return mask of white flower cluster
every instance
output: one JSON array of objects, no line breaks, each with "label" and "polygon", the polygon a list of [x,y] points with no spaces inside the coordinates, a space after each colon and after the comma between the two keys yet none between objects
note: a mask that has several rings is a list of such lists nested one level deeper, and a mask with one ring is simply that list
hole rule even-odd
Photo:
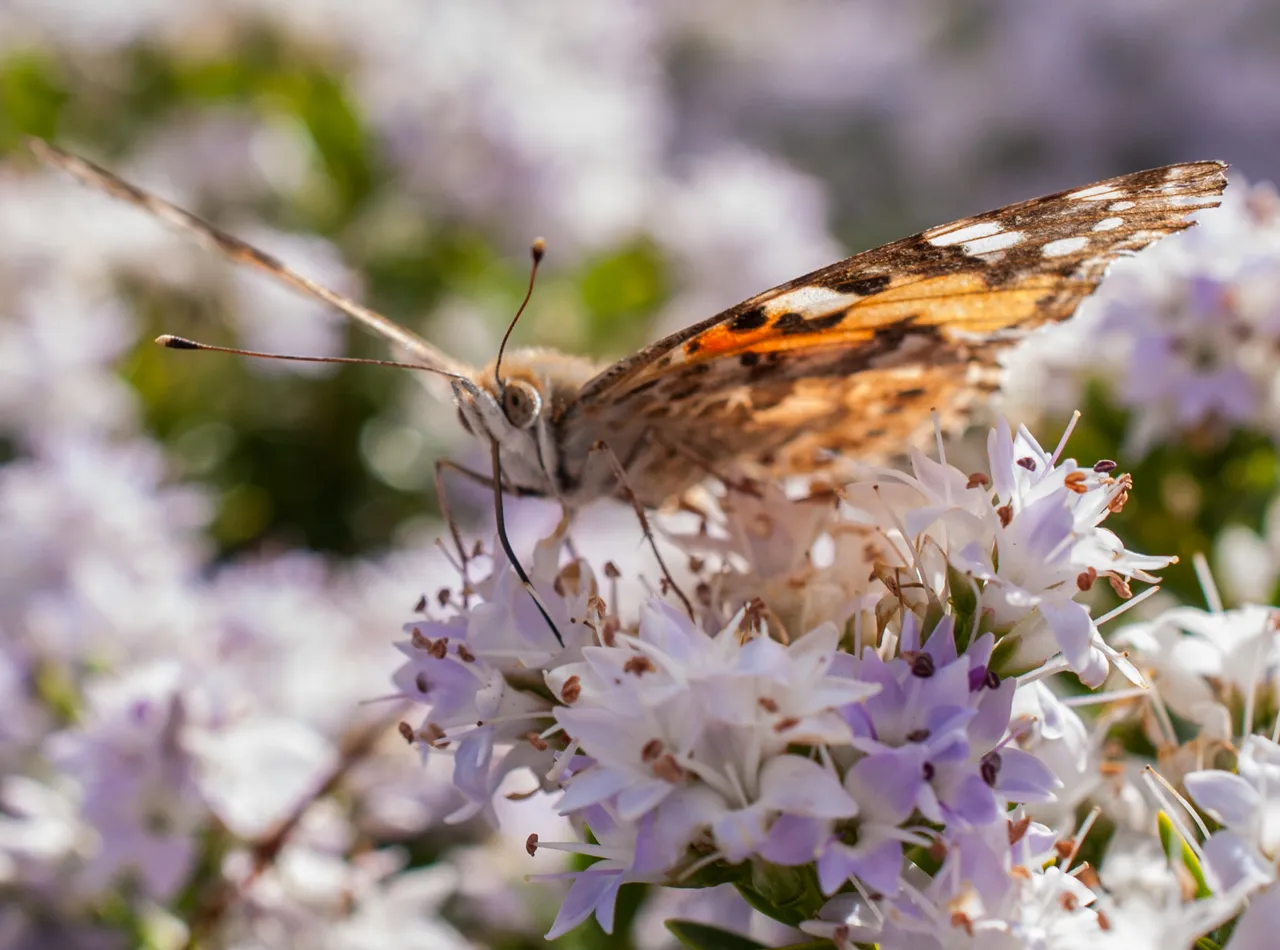
[{"label": "white flower cluster", "polygon": [[[1105,583],[1124,598],[1171,559],[1133,554],[1100,522],[1123,506],[1133,483],[1108,460],[1085,468],[1002,424],[988,435],[988,472],[968,473],[916,453],[909,474],[884,469],[792,498],[778,486],[736,476],[707,499],[696,530],[668,534],[691,558],[693,616],[657,594],[623,609],[611,563],[600,574],[567,549],[563,528],[539,544],[528,573],[564,644],[560,644],[505,558],[410,624],[396,681],[405,698],[428,707],[420,721],[401,730],[427,757],[453,756],[455,782],[471,802],[456,818],[490,809],[497,788],[514,772],[531,772],[583,835],[579,842],[529,839],[529,849],[556,848],[596,859],[577,873],[549,937],[565,933],[592,916],[609,932],[620,886],[637,881],[693,888],[732,883],[756,907],[844,947],[873,942],[885,948],[997,946],[1078,947],[1083,940],[1104,940],[1131,915],[1087,865],[1072,866],[1075,810],[1082,802],[1132,799],[1134,785],[1105,786],[1100,742],[1118,712],[1093,731],[1046,684],[1057,673],[1099,687],[1113,670],[1130,685],[1103,698],[1137,696],[1169,710],[1186,692],[1152,690],[1140,669],[1103,640],[1085,595]],[[1245,894],[1231,882],[1178,918],[1188,939],[1235,914]],[[1200,685],[1224,682],[1226,671],[1207,660],[1180,668]],[[1139,652],[1154,677],[1158,649]],[[1233,655],[1261,656],[1252,641]],[[1222,725],[1203,705],[1199,721]]]},{"label": "white flower cluster", "polygon": [[[1268,723],[1280,703],[1272,611],[1176,609],[1122,632],[1128,660],[1101,641],[1082,587],[1127,588],[1164,562],[1135,557],[1096,524],[1129,490],[1114,471],[1060,465],[1024,435],[997,434],[988,483],[919,457],[912,477],[888,473],[797,499],[764,482],[706,501],[706,527],[659,539],[687,553],[696,618],[632,594],[641,572],[615,529],[548,538],[532,566],[568,650],[560,649],[505,564],[418,623],[398,689],[432,709],[409,735],[429,753],[427,778],[401,743],[382,743],[357,763],[345,756],[393,662],[383,638],[415,584],[438,588],[445,559],[403,554],[334,568],[297,551],[226,564],[209,559],[210,489],[175,485],[166,451],[190,459],[188,440],[162,447],[144,434],[143,399],[118,368],[142,330],[131,293],[140,283],[201,298],[255,348],[337,354],[343,336],[321,308],[219,264],[151,221],[6,157],[0,172],[0,878],[0,949],[153,946],[457,949],[470,945],[439,912],[445,902],[514,935],[540,922],[501,841],[410,867],[396,841],[470,845],[479,822],[434,839],[444,818],[507,815],[517,772],[533,771],[591,842],[542,843],[599,859],[573,879],[555,932],[609,907],[624,880],[707,886],[663,891],[691,899],[682,915],[743,923],[751,901],[819,935],[891,946],[1177,947],[1240,913],[1230,950],[1268,947],[1275,905],[1274,746]],[[17,1],[0,4],[0,82],[22,102],[28,76],[67,89],[36,89],[40,114],[0,116],[7,142],[31,120],[90,150],[109,139],[121,171],[213,217],[333,287],[356,292],[345,264],[382,263],[456,225],[504,252],[545,229],[566,271],[647,240],[675,275],[661,323],[673,328],[839,255],[826,220],[926,223],[1056,187],[1147,141],[1170,104],[1202,103],[1209,125],[1155,131],[1203,154],[1267,155],[1277,65],[1267,3],[1246,0],[1217,11],[1210,31],[1199,7],[996,3],[958,20],[947,3],[668,4],[424,5],[405,0],[134,3]],[[1267,190],[1233,188],[1223,209],[1192,235],[1143,254],[1163,276],[1109,280],[1074,366],[1103,355],[1135,416],[1137,443],[1226,420],[1274,431],[1275,215]],[[264,29],[293,58],[332,77],[390,178],[344,225],[348,263],[327,239],[271,232],[255,220],[254,206],[325,209],[329,180],[318,137],[274,91],[174,102],[122,125],[83,111],[121,100],[153,55],[181,72],[244,62],[241,38]],[[370,466],[398,488],[422,488],[453,419],[391,409],[361,437]],[[1181,827],[1195,862],[1146,861],[1158,806],[1182,814],[1112,741],[1123,731],[1221,827]],[[1280,526],[1261,537],[1238,534],[1225,580],[1238,595],[1265,601],[1280,572]],[[431,337],[480,361],[493,353],[474,289],[438,305]],[[1056,670],[1097,682],[1111,665],[1149,689],[1118,687],[1089,724],[1048,683]],[[1117,830],[1099,884],[1070,857],[1077,819],[1093,804]],[[1115,50],[1144,69],[1140,100],[1115,94]],[[586,325],[583,303],[553,284],[549,310]],[[1040,361],[1034,391],[1076,405],[1077,389],[1045,383]],[[1185,871],[1195,865],[1213,898],[1187,899]],[[565,553],[615,547],[616,567]],[[1037,162],[991,160],[1005,142]],[[253,364],[252,372],[305,371],[297,364]]]},{"label": "white flower cluster", "polygon": [[366,846],[421,834],[456,806],[446,775],[428,782],[392,741],[347,766],[343,747],[389,711],[359,709],[390,672],[393,654],[367,630],[394,622],[389,590],[405,591],[424,566],[422,557],[337,567],[301,551],[215,565],[207,535],[216,500],[206,486],[176,484],[163,448],[144,434],[138,396],[112,364],[138,333],[115,289],[121,276],[185,280],[214,273],[212,262],[142,216],[29,173],[0,175],[0,239],[13,250],[0,265],[0,537],[0,949],[139,945],[177,947],[186,939],[240,946],[281,946],[280,933],[311,947],[373,947],[395,935],[394,946],[461,947],[466,943],[434,910],[456,888],[447,867],[405,869],[404,852]]},{"label": "white flower cluster", "polygon": [[374,570],[329,570],[316,559],[295,554],[210,570],[196,535],[210,506],[201,492],[166,487],[159,455],[144,442],[115,447],[59,440],[35,456],[0,467],[0,891],[0,948],[116,946],[131,932],[140,945],[178,947],[188,938],[220,945],[283,946],[281,934],[310,947],[466,947],[466,941],[434,915],[434,906],[455,890],[448,867],[404,870],[405,854],[391,847],[368,850],[363,841],[408,837],[441,820],[453,805],[446,775],[425,780],[393,741],[344,759],[347,742],[387,734],[386,711],[359,709],[389,672],[390,651],[367,636],[369,628],[393,622]]}]

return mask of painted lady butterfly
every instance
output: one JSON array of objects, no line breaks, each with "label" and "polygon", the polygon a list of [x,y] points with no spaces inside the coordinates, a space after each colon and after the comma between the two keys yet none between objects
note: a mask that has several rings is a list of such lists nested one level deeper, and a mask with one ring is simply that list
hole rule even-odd
[{"label": "painted lady butterfly", "polygon": [[[1138,172],[956,221],[866,252],[784,284],[650,345],[611,366],[545,349],[518,350],[479,370],[453,360],[407,329],[298,275],[270,256],[89,162],[41,141],[31,142],[38,157],[96,187],[178,225],[230,257],[332,305],[413,355],[414,365],[449,379],[463,425],[492,450],[505,490],[560,499],[570,509],[616,491],[620,467],[641,503],[654,507],[701,480],[709,467],[740,459],[764,463],[779,473],[813,472],[837,454],[879,459],[896,453],[931,430],[934,409],[947,427],[955,425],[999,385],[998,353],[1041,325],[1066,319],[1096,287],[1110,261],[1188,226],[1187,213],[1216,205],[1226,183],[1222,162],[1195,162]],[[601,442],[611,450],[612,460],[592,452]],[[173,347],[200,345],[167,337]]]}]

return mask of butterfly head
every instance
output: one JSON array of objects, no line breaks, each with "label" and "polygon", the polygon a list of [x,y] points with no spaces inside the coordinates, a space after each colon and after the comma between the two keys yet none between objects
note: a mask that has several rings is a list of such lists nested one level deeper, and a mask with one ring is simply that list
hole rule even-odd
[{"label": "butterfly head", "polygon": [[506,380],[498,380],[500,406],[508,424],[516,429],[523,430],[529,429],[538,422],[543,406],[542,394],[535,383],[524,379],[515,378]]},{"label": "butterfly head", "polygon": [[584,383],[598,372],[595,362],[549,350],[534,348],[507,353],[501,364],[501,379],[497,375],[498,365],[491,365],[477,372],[471,380],[452,383],[462,425],[486,447],[495,441],[500,449],[504,480],[524,492],[555,497],[561,493],[557,472],[558,450],[555,421],[558,412],[573,399]]}]

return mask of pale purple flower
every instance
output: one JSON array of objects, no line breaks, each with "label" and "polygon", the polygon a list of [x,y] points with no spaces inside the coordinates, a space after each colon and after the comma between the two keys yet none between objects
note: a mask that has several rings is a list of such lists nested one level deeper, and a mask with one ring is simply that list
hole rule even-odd
[{"label": "pale purple flower", "polygon": [[46,899],[65,899],[65,881],[69,872],[80,863],[93,847],[93,833],[79,815],[79,793],[73,783],[63,780],[48,785],[25,776],[11,773],[0,782],[0,882],[9,887],[23,886]]},{"label": "pale purple flower", "polygon": [[562,648],[505,557],[498,560],[492,574],[475,584],[479,601],[466,606],[456,605],[447,620],[427,620],[405,625],[414,636],[398,647],[409,660],[395,674],[395,683],[406,698],[432,707],[418,735],[424,755],[448,748],[455,758],[454,782],[468,802],[449,816],[458,822],[482,811],[493,821],[490,800],[503,777],[521,767],[550,767],[551,755],[545,744],[530,744],[527,736],[539,733],[550,723],[552,703],[532,690],[513,687],[507,678],[521,675],[534,687],[542,670],[551,669],[576,656],[592,634],[592,626],[604,621],[596,606],[595,581],[586,565],[577,560],[563,567],[558,563],[564,538],[557,534],[541,543],[530,566],[533,583],[566,645]]},{"label": "pale purple flower", "polygon": [[1243,883],[1250,883],[1253,889],[1269,888],[1278,881],[1275,860],[1280,851],[1280,747],[1269,739],[1253,735],[1246,738],[1237,760],[1237,774],[1221,770],[1204,770],[1186,774],[1184,783],[1191,798],[1224,827],[1202,844],[1206,865],[1221,890],[1230,890]]},{"label": "pale purple flower", "polygon": [[1027,811],[1035,818],[1061,828],[1061,824],[1074,823],[1076,807],[1102,782],[1097,768],[1101,755],[1101,737],[1091,733],[1084,720],[1043,681],[1033,681],[1017,687],[1013,695],[1010,728],[1016,735],[1016,743],[1051,771],[1059,784],[1052,802],[1029,803]]},{"label": "pale purple flower", "polygon": [[710,925],[751,938],[767,946],[784,946],[801,942],[806,938],[802,932],[767,917],[749,905],[738,890],[729,884],[703,888],[657,888],[643,905],[638,915],[633,938],[639,950],[669,950],[672,946],[670,931],[665,927],[665,921],[672,919],[689,920]]},{"label": "pale purple flower", "polygon": [[1015,671],[1031,668],[1060,653],[1065,662],[1088,685],[1099,685],[1117,656],[1104,645],[1086,606],[1074,598],[1101,577],[1112,577],[1122,584],[1131,579],[1154,582],[1149,570],[1167,566],[1173,559],[1138,555],[1126,550],[1113,533],[1099,527],[1128,485],[1110,474],[1113,465],[1082,470],[1072,458],[1059,462],[1057,454],[1047,453],[1023,427],[1012,436],[1003,421],[989,434],[988,449],[996,499],[1001,504],[989,547],[973,542],[955,554],[956,566],[984,584],[979,597],[980,609],[989,610],[996,628],[1014,638],[1018,647],[1009,664]]},{"label": "pale purple flower", "polygon": [[[657,604],[643,612],[638,637],[619,646],[584,649],[584,662],[558,668],[548,682],[559,695],[570,678],[581,684],[581,696],[571,705],[555,709],[556,720],[593,762],[570,779],[561,807],[565,813],[615,797],[620,817],[634,821],[673,796],[668,812],[696,815],[731,861],[738,861],[762,845],[767,817],[780,811],[826,818],[855,811],[835,779],[814,763],[781,754],[791,743],[848,743],[849,731],[835,711],[872,693],[875,689],[831,669],[838,633],[830,625],[803,635],[787,649],[762,634],[741,614],[714,636],[708,636],[667,604]],[[799,797],[788,789],[798,788],[800,771],[808,788]]]},{"label": "pale purple flower", "polygon": [[[909,950],[973,950],[989,947],[1034,947],[1040,950],[1073,950],[1104,929],[1091,907],[1093,892],[1057,867],[1042,868],[1052,854],[1054,835],[1040,825],[1018,823],[1019,833],[1013,836],[1008,825],[1001,822],[944,837],[947,858],[931,880],[915,869],[898,895],[882,901],[872,914],[861,896],[839,895],[827,904],[819,920],[801,925],[805,932],[834,939],[841,948],[869,942]],[[1016,812],[1009,821],[1018,822]]]},{"label": "pale purple flower", "polygon": [[607,808],[590,805],[582,816],[589,824],[597,845],[572,844],[572,850],[599,858],[583,871],[551,875],[550,878],[570,878],[572,883],[552,927],[545,936],[550,940],[564,934],[593,915],[605,933],[612,933],[618,892],[623,883],[649,880],[654,883],[663,879],[663,866],[652,861],[653,820],[649,818],[638,823],[618,822]]},{"label": "pale purple flower", "polygon": [[1000,801],[1047,801],[1056,782],[1044,766],[1026,752],[999,743],[1008,726],[1014,684],[987,670],[993,638],[986,634],[957,655],[951,618],[945,618],[921,645],[918,622],[913,617],[905,626],[901,655],[886,663],[868,649],[859,661],[858,676],[881,686],[879,693],[859,705],[845,709],[855,733],[853,746],[871,755],[891,756],[901,763],[907,784],[897,790],[930,821],[982,826],[996,820]]},{"label": "pale purple flower", "polygon": [[262,868],[252,853],[239,849],[226,856],[221,871],[239,896],[219,928],[229,943],[239,946],[304,946],[338,950],[359,946],[402,946],[427,949],[438,947],[461,950],[471,945],[437,915],[440,903],[454,891],[455,875],[443,866],[404,872],[406,855],[398,849],[363,850],[356,847],[357,835],[340,805],[328,798],[309,807],[275,859]]},{"label": "pale purple flower", "polygon": [[1280,671],[1280,623],[1276,609],[1254,604],[1226,611],[1210,613],[1193,607],[1175,607],[1149,620],[1128,625],[1118,632],[1117,642],[1131,648],[1138,662],[1153,672],[1154,687],[1171,710],[1202,727],[1206,735],[1229,740],[1233,735],[1250,733],[1253,723],[1241,723],[1238,712],[1233,722],[1232,705],[1251,712],[1275,695]]},{"label": "pale purple flower", "polygon": [[457,873],[447,865],[441,864],[399,872],[377,881],[354,894],[355,907],[352,913],[343,916],[326,929],[323,946],[327,950],[473,950],[475,944],[465,938],[440,915],[440,905],[453,894],[457,886]]},{"label": "pale purple flower", "polygon": [[51,757],[78,784],[82,795],[81,818],[97,834],[96,848],[77,876],[81,887],[92,893],[101,893],[131,883],[152,900],[163,901],[173,896],[191,872],[197,856],[195,835],[209,814],[200,794],[195,761],[186,743],[189,708],[184,671],[175,663],[154,663],[118,680],[101,680],[91,685],[83,726],[51,738]]}]

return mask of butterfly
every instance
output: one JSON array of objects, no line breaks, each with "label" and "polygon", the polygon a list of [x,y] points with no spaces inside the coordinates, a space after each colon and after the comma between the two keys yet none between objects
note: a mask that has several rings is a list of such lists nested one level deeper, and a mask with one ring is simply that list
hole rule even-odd
[{"label": "butterfly", "polygon": [[[840,456],[876,461],[895,455],[933,430],[935,413],[946,428],[958,426],[999,386],[998,354],[1042,325],[1065,320],[1096,287],[1110,262],[1190,225],[1189,212],[1217,205],[1226,183],[1224,162],[1181,163],[1125,175],[955,221],[862,253],[776,287],[662,339],[611,365],[547,349],[518,349],[479,369],[456,361],[410,330],[298,274],[271,256],[168,202],[125,181],[100,166],[37,139],[30,147],[44,161],[184,229],[222,253],[342,311],[411,355],[414,365],[447,381],[463,427],[493,452],[495,489],[552,498],[573,509],[628,485],[629,494],[643,506],[657,507],[733,461],[755,462],[781,475],[816,471]],[[203,346],[164,337],[171,346]]]}]

